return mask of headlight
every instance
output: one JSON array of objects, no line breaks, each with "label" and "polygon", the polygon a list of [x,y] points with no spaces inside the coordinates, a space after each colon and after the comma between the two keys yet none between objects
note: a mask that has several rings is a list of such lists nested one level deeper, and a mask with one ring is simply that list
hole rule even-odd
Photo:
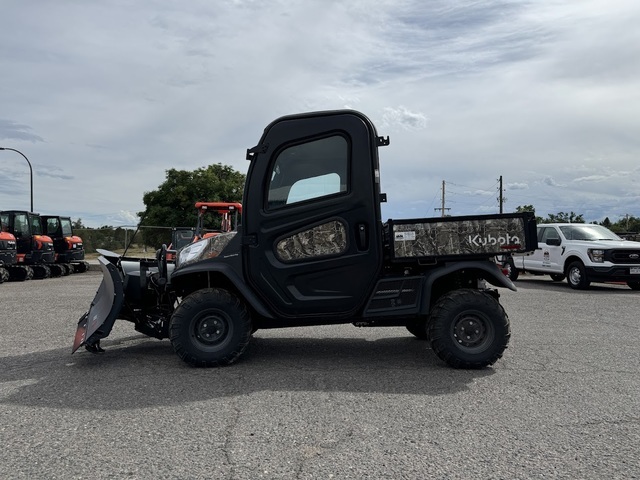
[{"label": "headlight", "polygon": [[237,230],[232,232],[224,233],[209,237],[187,246],[177,252],[176,268],[182,267],[188,264],[194,263],[199,261],[216,257],[221,253],[231,240],[237,234]]},{"label": "headlight", "polygon": [[601,249],[588,249],[588,255],[592,262],[597,263],[602,263],[604,262],[604,258],[605,250]]},{"label": "headlight", "polygon": [[186,263],[188,263],[196,259],[201,253],[204,249],[207,242],[205,241],[200,241],[189,245],[178,251],[177,255],[176,264],[176,268],[177,268]]}]

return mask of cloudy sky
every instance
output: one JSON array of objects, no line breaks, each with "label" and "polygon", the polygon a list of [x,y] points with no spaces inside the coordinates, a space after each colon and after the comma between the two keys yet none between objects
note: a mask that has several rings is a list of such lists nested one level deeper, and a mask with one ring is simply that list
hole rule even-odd
[{"label": "cloudy sky", "polygon": [[[136,224],[135,213],[143,210],[142,194],[161,185],[169,168],[192,170],[215,162],[246,172],[245,150],[256,144],[266,124],[284,114],[351,107],[371,117],[381,135],[390,136],[391,145],[381,150],[382,187],[390,201],[382,208],[385,218],[438,216],[445,181],[445,206],[451,215],[498,213],[498,179],[502,175],[507,213],[520,205],[533,205],[538,215],[575,211],[590,221],[640,214],[640,3],[636,0],[527,1],[395,0],[233,0],[150,1],[3,0],[0,36],[0,146],[21,150],[33,164],[34,209],[40,213],[68,215],[90,226]],[[0,151],[0,209],[29,209],[29,166],[16,152]]]}]

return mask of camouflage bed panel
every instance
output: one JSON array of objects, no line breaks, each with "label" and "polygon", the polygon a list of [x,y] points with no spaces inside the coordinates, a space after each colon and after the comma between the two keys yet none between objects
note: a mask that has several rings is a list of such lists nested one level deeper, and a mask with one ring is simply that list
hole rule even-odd
[{"label": "camouflage bed panel", "polygon": [[506,252],[517,252],[522,250],[521,239],[525,239],[525,230],[523,218],[495,218],[453,221],[440,221],[413,223],[393,223],[392,228],[394,258],[447,256],[456,255],[471,255],[484,254],[488,256],[502,254]]}]

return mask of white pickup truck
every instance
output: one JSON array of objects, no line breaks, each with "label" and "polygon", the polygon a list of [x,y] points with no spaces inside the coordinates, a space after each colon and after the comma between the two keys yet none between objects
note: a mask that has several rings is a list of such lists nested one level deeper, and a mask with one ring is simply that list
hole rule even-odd
[{"label": "white pickup truck", "polygon": [[640,290],[640,242],[623,240],[605,227],[593,224],[559,223],[537,225],[538,248],[531,254],[516,254],[512,256],[513,262],[510,266],[516,278],[518,272],[527,272],[535,274],[549,274],[554,281],[561,281],[566,277],[569,285],[575,289],[587,289],[591,282],[626,283],[632,290]]}]

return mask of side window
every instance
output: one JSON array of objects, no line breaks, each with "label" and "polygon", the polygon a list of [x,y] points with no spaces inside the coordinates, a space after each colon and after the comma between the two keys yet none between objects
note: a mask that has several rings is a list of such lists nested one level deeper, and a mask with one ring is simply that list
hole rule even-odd
[{"label": "side window", "polygon": [[349,146],[345,137],[338,135],[332,136],[289,147],[278,154],[272,167],[267,199],[267,210],[271,210],[297,203],[348,192],[348,186]]},{"label": "side window", "polygon": [[549,227],[548,227],[544,229],[544,230],[541,241],[544,243],[548,243],[547,240],[552,239],[556,240],[560,239],[559,235],[555,228]]},{"label": "side window", "polygon": [[52,233],[56,232],[58,229],[58,220],[55,218],[49,218],[45,221],[47,221],[47,229],[46,227],[47,232]]},{"label": "side window", "polygon": [[14,233],[16,237],[21,237],[24,235],[28,235],[30,230],[29,231],[29,226],[27,222],[27,216],[24,214],[16,214],[14,221]]},{"label": "side window", "polygon": [[38,217],[34,215],[29,215],[29,220],[31,227],[31,231],[33,235],[42,235],[42,228],[41,223],[39,217]]}]

